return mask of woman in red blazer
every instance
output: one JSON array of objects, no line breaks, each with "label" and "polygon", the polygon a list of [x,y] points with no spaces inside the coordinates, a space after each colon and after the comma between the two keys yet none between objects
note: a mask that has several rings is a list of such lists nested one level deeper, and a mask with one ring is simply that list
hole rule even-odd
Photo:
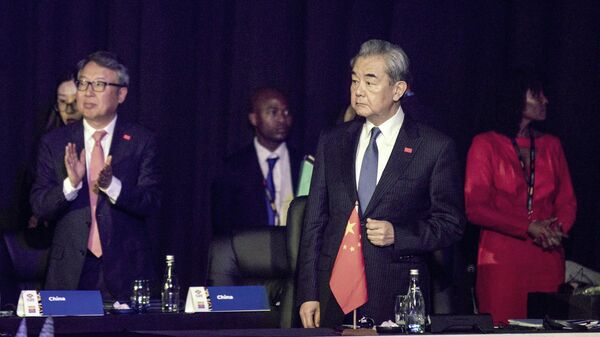
[{"label": "woman in red blazer", "polygon": [[481,226],[478,254],[478,265],[476,291],[480,313],[491,313],[496,324],[503,324],[510,318],[525,318],[527,314],[527,293],[532,292],[554,292],[563,281],[565,272],[564,253],[561,243],[575,221],[576,201],[565,156],[558,138],[538,131],[532,127],[532,123],[545,120],[548,101],[538,80],[525,70],[512,74],[501,103],[501,114],[494,130],[477,135],[474,139],[468,154],[465,187],[466,213],[471,223]]}]

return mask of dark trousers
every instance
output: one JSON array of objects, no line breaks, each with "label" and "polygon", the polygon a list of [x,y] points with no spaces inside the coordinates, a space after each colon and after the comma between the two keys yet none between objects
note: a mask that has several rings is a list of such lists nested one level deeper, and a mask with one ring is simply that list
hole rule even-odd
[{"label": "dark trousers", "polygon": [[99,290],[104,301],[114,301],[115,299],[108,289],[105,282],[103,268],[102,257],[98,258],[89,251],[87,251],[78,287],[79,290]]}]

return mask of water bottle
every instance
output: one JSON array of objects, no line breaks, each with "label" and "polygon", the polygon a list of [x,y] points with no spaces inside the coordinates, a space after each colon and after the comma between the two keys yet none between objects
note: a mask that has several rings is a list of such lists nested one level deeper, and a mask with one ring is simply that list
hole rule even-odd
[{"label": "water bottle", "polygon": [[406,327],[408,332],[415,334],[424,332],[425,324],[425,302],[421,291],[418,282],[419,271],[416,269],[410,269],[410,283],[406,299]]},{"label": "water bottle", "polygon": [[175,312],[175,313],[179,311],[179,291],[180,289],[178,283],[177,278],[174,273],[174,255],[166,255],[166,266],[163,285],[161,296],[162,312]]}]

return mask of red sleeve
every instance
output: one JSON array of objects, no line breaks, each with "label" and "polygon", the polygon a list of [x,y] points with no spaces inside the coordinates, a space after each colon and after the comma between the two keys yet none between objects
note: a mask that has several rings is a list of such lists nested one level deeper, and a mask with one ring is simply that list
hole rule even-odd
[{"label": "red sleeve", "polygon": [[496,192],[493,179],[494,175],[493,160],[496,155],[494,148],[489,138],[484,135],[479,135],[474,138],[467,157],[467,162],[465,184],[465,204],[467,216],[470,222],[490,230],[496,231],[504,234],[523,239],[527,239],[527,231],[529,222],[527,218],[512,213],[508,210],[499,210],[495,205]]},{"label": "red sleeve", "polygon": [[555,204],[556,211],[555,215],[558,219],[558,223],[562,223],[563,232],[568,233],[574,224],[577,206],[568,166],[560,141],[556,138],[556,143],[555,150],[553,154],[556,159],[555,164],[555,169],[557,174],[556,179],[557,190]]}]

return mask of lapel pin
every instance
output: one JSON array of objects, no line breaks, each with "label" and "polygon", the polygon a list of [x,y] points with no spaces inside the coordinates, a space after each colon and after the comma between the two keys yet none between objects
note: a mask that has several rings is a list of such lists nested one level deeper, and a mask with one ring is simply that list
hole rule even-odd
[{"label": "lapel pin", "polygon": [[413,151],[413,149],[409,147],[404,147],[404,152],[407,153],[412,153]]},{"label": "lapel pin", "polygon": [[133,138],[128,134],[124,134],[122,138],[127,141],[129,141]]}]

